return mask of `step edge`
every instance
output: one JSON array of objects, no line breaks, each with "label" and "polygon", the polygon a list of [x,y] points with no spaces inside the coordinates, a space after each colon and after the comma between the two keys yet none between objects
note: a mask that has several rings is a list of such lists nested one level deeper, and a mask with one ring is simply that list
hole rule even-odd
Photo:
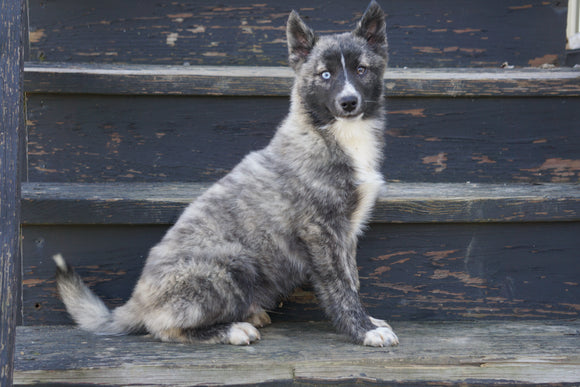
[{"label": "step edge", "polygon": [[[412,183],[388,183],[378,199],[370,223],[476,223],[551,222],[580,221],[580,184],[562,183],[552,183],[533,185],[517,183],[511,184]],[[22,183],[22,224],[27,225],[56,224],[172,224],[187,205],[209,187],[211,183]],[[64,215],[58,208],[51,212],[51,206],[84,209],[83,216]],[[118,211],[135,212],[128,223]],[[100,220],[91,222],[91,215]]]}]

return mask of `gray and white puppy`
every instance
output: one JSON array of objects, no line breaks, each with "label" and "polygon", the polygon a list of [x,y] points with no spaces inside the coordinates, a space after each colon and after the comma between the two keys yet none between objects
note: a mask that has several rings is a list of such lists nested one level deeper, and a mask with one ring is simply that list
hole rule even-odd
[{"label": "gray and white puppy", "polygon": [[356,256],[357,239],[365,226],[383,181],[379,168],[382,156],[384,121],[383,75],[387,64],[387,50],[385,14],[374,0],[352,32],[318,37],[294,11],[290,14],[287,26],[289,61],[296,74],[289,113],[266,148],[249,154],[227,175],[216,183],[188,207],[158,245],[151,249],[141,276],[128,303],[111,311],[84,285],[81,279],[60,255],[56,256],[58,290],[69,312],[81,328],[99,334],[117,335],[146,331],[162,341],[248,344],[260,338],[257,327],[271,322],[265,310],[275,307],[279,299],[307,280],[313,284],[318,300],[336,328],[357,343],[370,346],[397,345],[399,340],[387,323],[369,316],[360,301]]}]

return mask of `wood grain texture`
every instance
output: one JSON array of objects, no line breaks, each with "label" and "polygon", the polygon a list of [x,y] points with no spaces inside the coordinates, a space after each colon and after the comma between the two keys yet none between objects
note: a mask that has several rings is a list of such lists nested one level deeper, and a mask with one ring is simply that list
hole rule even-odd
[{"label": "wood grain texture", "polygon": [[528,385],[560,386],[580,383],[580,324],[573,321],[542,322],[461,322],[431,323],[397,322],[394,327],[402,343],[395,348],[368,348],[348,343],[325,324],[315,323],[289,324],[274,324],[262,330],[262,341],[249,347],[239,347],[220,345],[186,345],[159,343],[148,337],[99,337],[68,327],[22,327],[18,328],[15,385],[32,385],[48,383],[94,383],[102,385],[165,385],[182,386],[215,384],[320,385],[450,385]]},{"label": "wood grain texture", "polygon": [[[499,185],[491,184],[425,183],[390,183],[385,186],[377,202],[371,221],[375,223],[426,223],[531,222],[580,221],[580,184],[545,184],[541,185],[519,184]],[[107,183],[86,184],[80,183],[25,183],[23,187],[22,208],[22,223],[31,225],[84,224],[173,224],[186,206],[204,192],[211,185],[200,183]]]},{"label": "wood grain texture", "polygon": [[[225,175],[249,152],[265,147],[288,110],[288,99],[283,97],[244,97],[119,96],[31,94],[28,100],[28,170],[29,182],[200,182],[215,181]],[[580,120],[580,98],[532,98],[391,98],[388,102],[388,121],[386,131],[385,161],[381,170],[387,180],[407,182],[507,183],[512,182],[580,182],[580,132],[577,124]]]},{"label": "wood grain texture", "polygon": [[[540,319],[571,319],[580,317],[580,269],[577,263],[580,222],[555,223],[449,224],[372,224],[359,244],[357,258],[361,280],[361,299],[375,317],[398,320]],[[71,322],[56,294],[52,255],[62,253],[95,291],[110,307],[119,306],[128,299],[141,270],[149,249],[161,239],[168,226],[28,226],[24,227],[24,252],[23,309],[25,325],[62,324]],[[275,321],[308,321],[325,319],[311,288],[306,283],[270,314]]]},{"label": "wood grain texture", "polygon": [[[30,61],[158,64],[227,65],[256,65],[277,66],[286,64],[285,22],[291,9],[295,8],[318,33],[350,31],[369,2],[335,1],[331,5],[302,0],[290,3],[275,1],[257,3],[246,0],[229,1],[227,6],[184,0],[161,3],[151,0],[116,2],[109,0],[89,1],[61,0],[57,2],[30,0],[30,22],[31,38]],[[517,0],[509,3],[499,0],[472,0],[468,7],[456,0],[443,0],[436,3],[428,0],[415,0],[404,2],[380,2],[386,13],[392,67],[499,67],[504,61],[519,66],[536,66],[546,63],[565,63],[566,1]]]},{"label": "wood grain texture", "polygon": [[[288,96],[293,80],[293,72],[287,67],[213,66],[176,66],[48,63],[28,63],[25,69],[25,88],[28,93],[55,93],[133,95],[217,95],[240,96]],[[522,69],[514,70],[492,69],[402,69],[392,68],[387,70],[384,82],[386,95],[390,97],[435,97],[448,96],[452,97],[467,96],[483,97],[532,96],[580,96],[580,69]]]},{"label": "wood grain texture", "polygon": [[0,281],[0,386],[9,386],[12,382],[15,335],[19,302],[20,254],[20,162],[25,129],[24,122],[23,67],[24,26],[25,1],[1,1],[0,3],[0,110]]}]

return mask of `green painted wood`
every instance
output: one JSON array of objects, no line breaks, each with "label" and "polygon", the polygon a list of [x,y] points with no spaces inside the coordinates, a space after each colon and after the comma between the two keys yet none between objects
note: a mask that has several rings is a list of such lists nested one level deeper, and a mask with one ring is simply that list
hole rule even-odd
[{"label": "green painted wood", "polygon": [[182,386],[215,384],[224,385],[252,385],[264,383],[268,385],[423,385],[527,385],[560,386],[580,384],[580,325],[577,321],[537,322],[469,322],[421,323],[400,321],[392,324],[402,343],[396,348],[369,348],[351,344],[324,323],[276,323],[262,330],[262,339],[259,343],[245,347],[218,345],[189,345],[161,343],[144,336],[114,337],[97,337],[70,327],[18,327],[15,385],[29,386],[53,383],[92,383],[100,385],[163,385]]},{"label": "green painted wood", "polygon": [[[162,94],[179,95],[280,96],[288,96],[293,78],[292,70],[284,67],[218,66],[179,66],[47,63],[27,63],[25,70],[25,86],[28,93],[110,94],[115,95],[157,95]],[[387,70],[384,80],[386,95],[390,97],[446,97],[573,96],[580,96],[580,69],[460,69],[404,69],[392,68]]]}]

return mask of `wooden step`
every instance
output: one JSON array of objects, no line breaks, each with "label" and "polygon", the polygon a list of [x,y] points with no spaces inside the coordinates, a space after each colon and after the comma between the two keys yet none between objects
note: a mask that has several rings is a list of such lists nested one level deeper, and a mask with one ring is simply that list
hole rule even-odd
[{"label": "wooden step", "polygon": [[[104,6],[102,0],[68,1],[58,5],[39,0],[31,0],[29,6],[30,60],[49,61],[153,64],[234,65],[281,65],[287,62],[285,27],[289,12],[294,8],[317,33],[324,34],[351,31],[369,2],[335,0],[331,5],[306,0],[284,1],[239,1],[225,6],[211,3],[183,1],[174,1],[162,4],[148,0],[129,0]],[[399,67],[498,67],[505,62],[519,66],[535,66],[547,63],[565,63],[567,1],[530,0],[513,4],[501,0],[471,1],[468,6],[457,0],[379,2],[386,14],[391,66]]]},{"label": "wooden step", "polygon": [[14,384],[23,386],[89,383],[93,385],[163,385],[180,386],[203,385],[350,385],[478,385],[540,385],[547,386],[577,385],[580,381],[580,321],[514,322],[399,322],[392,325],[402,342],[396,348],[371,348],[353,345],[324,323],[276,323],[261,330],[263,340],[246,348],[222,345],[188,345],[157,342],[146,336],[111,337],[95,336],[71,327],[55,326],[18,327],[17,334]]},{"label": "wooden step", "polygon": [[[521,184],[433,184],[389,183],[379,200],[369,228],[360,242],[357,255],[363,304],[377,317],[397,320],[518,319],[526,318],[545,319],[580,317],[580,293],[577,236],[580,232],[580,184],[525,185]],[[128,299],[150,248],[158,242],[186,205],[207,188],[207,184],[164,183],[150,184],[84,184],[24,183],[23,188],[22,215],[23,223],[23,320],[27,325],[71,323],[55,293],[54,266],[50,258],[53,254],[63,253],[100,297],[111,307],[119,306]],[[271,317],[278,321],[308,321],[325,319],[311,288],[306,284],[280,303]]]},{"label": "wooden step", "polygon": [[[111,94],[116,95],[215,95],[242,96],[288,96],[294,75],[288,67],[233,66],[183,66],[59,63],[40,63],[28,62],[25,67],[25,89],[29,93]],[[539,96],[580,96],[580,69],[561,68],[547,69],[528,68],[522,69],[411,69],[389,68],[384,77],[385,90],[388,97],[480,97]]]},{"label": "wooden step", "polygon": [[[523,222],[580,221],[580,184],[517,184],[389,183],[385,187],[375,209],[371,222],[376,223],[438,223]],[[186,205],[208,188],[210,184],[190,183],[97,183],[93,184],[71,183],[24,183],[22,187],[22,223],[33,225],[99,224],[173,224]]]},{"label": "wooden step", "polygon": [[[217,180],[230,170],[250,151],[265,146],[288,111],[288,95],[291,83],[291,72],[288,68],[112,65],[30,63],[26,66],[25,85],[28,96],[28,168],[26,180],[38,182],[204,182]],[[388,96],[385,159],[382,171],[387,180],[409,182],[462,183],[468,181],[482,183],[515,182],[580,182],[578,152],[580,139],[576,124],[580,119],[580,69],[499,69],[493,70],[457,69],[390,69],[384,81]]]}]

